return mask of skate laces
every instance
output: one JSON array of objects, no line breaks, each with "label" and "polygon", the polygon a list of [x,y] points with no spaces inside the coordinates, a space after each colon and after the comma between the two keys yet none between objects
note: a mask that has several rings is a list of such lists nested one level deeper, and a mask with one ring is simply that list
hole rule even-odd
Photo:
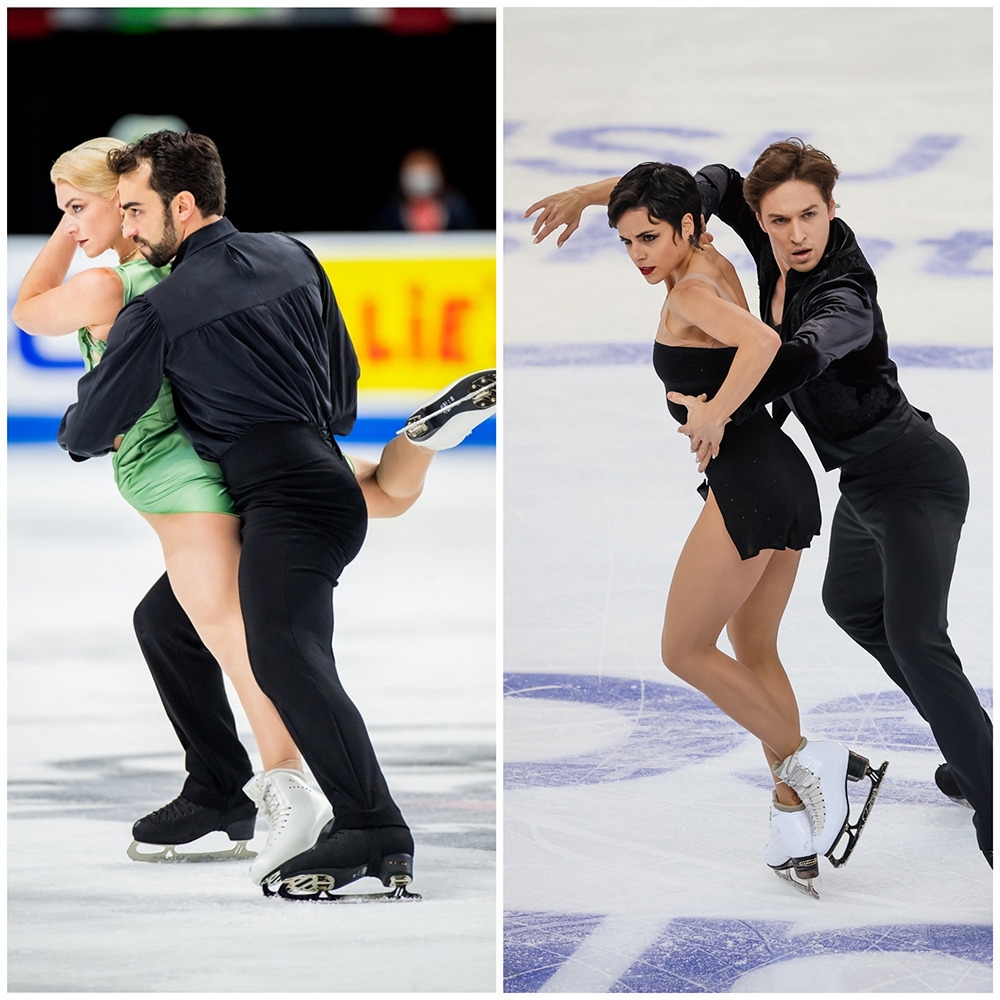
[{"label": "skate laces", "polygon": [[198,809],[198,806],[181,796],[179,796],[165,805],[155,810],[143,818],[144,820],[155,821],[166,819],[171,819],[190,814]]},{"label": "skate laces", "polygon": [[775,775],[787,785],[793,789],[802,801],[808,812],[812,821],[813,833],[817,834],[823,829],[825,822],[825,803],[819,776],[798,761],[797,752],[791,755],[774,768]]},{"label": "skate laces", "polygon": [[261,792],[260,804],[267,818],[269,825],[268,843],[280,833],[291,811],[291,807],[278,793],[272,781],[264,780]]}]

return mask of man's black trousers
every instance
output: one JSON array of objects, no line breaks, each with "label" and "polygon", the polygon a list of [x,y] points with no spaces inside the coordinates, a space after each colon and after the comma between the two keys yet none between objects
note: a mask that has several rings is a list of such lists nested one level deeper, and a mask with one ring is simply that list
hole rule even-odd
[{"label": "man's black trousers", "polygon": [[[334,810],[336,828],[406,825],[387,788],[362,718],[340,683],[332,650],[333,590],[343,569],[360,550],[367,530],[367,509],[359,486],[344,457],[310,425],[284,423],[257,426],[223,455],[220,465],[243,525],[239,583],[250,661],[257,683],[273,703]],[[218,665],[203,646],[162,579],[136,610],[136,631],[168,714],[184,746],[188,773],[184,795],[209,806],[229,802],[251,774],[246,752],[237,740]]]},{"label": "man's black trousers", "polygon": [[947,438],[936,431],[913,446],[900,448],[896,454],[882,455],[879,468],[841,474],[841,495],[831,529],[829,559],[822,596],[828,613],[853,639],[874,656],[930,726],[935,739],[958,784],[975,810],[974,820],[981,849],[992,850],[992,725],[964,671],[948,635],[947,604],[959,540],[969,501],[968,474],[960,452]]}]

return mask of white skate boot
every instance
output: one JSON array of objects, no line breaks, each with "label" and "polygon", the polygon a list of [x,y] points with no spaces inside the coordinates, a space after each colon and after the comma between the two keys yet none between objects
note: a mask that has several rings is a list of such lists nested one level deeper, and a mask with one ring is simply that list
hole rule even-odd
[{"label": "white skate boot", "polygon": [[770,840],[763,852],[763,860],[778,875],[806,894],[818,900],[819,896],[812,881],[818,877],[818,859],[813,843],[812,824],[804,805],[786,806],[778,802],[777,796],[773,793],[770,814]]},{"label": "white skate boot", "polygon": [[257,775],[244,786],[244,792],[258,807],[268,820],[269,830],[265,846],[251,864],[250,875],[255,884],[260,884],[286,861],[314,846],[323,828],[333,815],[332,809],[323,794],[308,784],[306,777],[301,772],[290,769],[274,769]]},{"label": "white skate boot", "polygon": [[[843,865],[852,853],[873,805],[889,762],[884,762],[876,772],[871,768],[868,760],[839,743],[824,741],[809,742],[803,739],[798,749],[786,758],[772,766],[773,773],[795,791],[804,804],[812,823],[814,846],[817,853],[825,855],[836,868]],[[872,786],[857,823],[850,823],[846,781],[859,781],[867,776]],[[846,832],[848,842],[839,858],[834,856],[834,849]]]},{"label": "white skate boot", "polygon": [[403,434],[416,445],[436,451],[455,447],[470,434],[472,430],[495,412],[497,397],[496,370],[484,370],[467,375],[447,387],[419,408],[408,418],[405,427],[396,433]]}]

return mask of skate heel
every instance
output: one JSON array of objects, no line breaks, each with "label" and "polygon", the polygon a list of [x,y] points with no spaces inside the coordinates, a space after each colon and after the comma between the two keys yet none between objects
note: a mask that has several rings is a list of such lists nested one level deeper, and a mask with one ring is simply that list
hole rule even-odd
[{"label": "skate heel", "polygon": [[819,876],[819,867],[818,856],[814,854],[813,856],[796,858],[792,859],[795,873],[798,878],[804,881],[811,881]]},{"label": "skate heel", "polygon": [[231,841],[248,841],[253,839],[255,829],[256,815],[248,819],[234,820],[223,828]]},{"label": "skate heel", "polygon": [[853,782],[861,781],[868,773],[870,769],[870,763],[868,759],[858,754],[853,751],[849,751],[847,770],[847,779]]},{"label": "skate heel", "polygon": [[819,876],[818,856],[814,855],[806,857],[791,858],[785,864],[778,866],[769,866],[782,880],[788,883],[797,890],[817,900],[820,898],[813,881]]},{"label": "skate heel", "polygon": [[413,868],[413,859],[411,854],[401,853],[383,856],[378,876],[384,887],[397,888],[405,886],[412,882]]}]

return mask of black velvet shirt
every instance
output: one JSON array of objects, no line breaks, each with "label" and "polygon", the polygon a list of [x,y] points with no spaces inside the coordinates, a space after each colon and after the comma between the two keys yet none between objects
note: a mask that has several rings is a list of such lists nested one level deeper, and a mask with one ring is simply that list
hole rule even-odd
[{"label": "black velvet shirt", "polygon": [[128,430],[155,401],[164,374],[171,382],[179,422],[201,457],[214,462],[250,429],[260,423],[291,422],[314,424],[325,438],[350,432],[356,418],[359,363],[327,276],[313,254],[299,242],[282,234],[243,234],[225,218],[194,232],[181,244],[168,278],[127,304],[112,326],[101,362],[78,382],[78,402],[69,408],[60,425],[58,441],[76,461],[110,452],[116,436]]},{"label": "black velvet shirt", "polygon": [[[876,278],[848,226],[837,217],[831,223],[829,240],[819,264],[809,272],[787,272],[783,314],[778,330],[783,344],[757,388],[733,416],[734,421],[774,400],[776,417],[780,420],[790,406],[805,428],[825,469],[863,466],[877,453],[934,430],[928,416],[910,406],[898,384],[896,366],[890,358],[885,327],[878,303]],[[780,274],[769,240],[742,196],[743,179],[737,171],[722,165],[711,165],[695,174],[706,218],[714,214],[737,232],[757,263],[761,318],[771,326],[770,306]]]}]

